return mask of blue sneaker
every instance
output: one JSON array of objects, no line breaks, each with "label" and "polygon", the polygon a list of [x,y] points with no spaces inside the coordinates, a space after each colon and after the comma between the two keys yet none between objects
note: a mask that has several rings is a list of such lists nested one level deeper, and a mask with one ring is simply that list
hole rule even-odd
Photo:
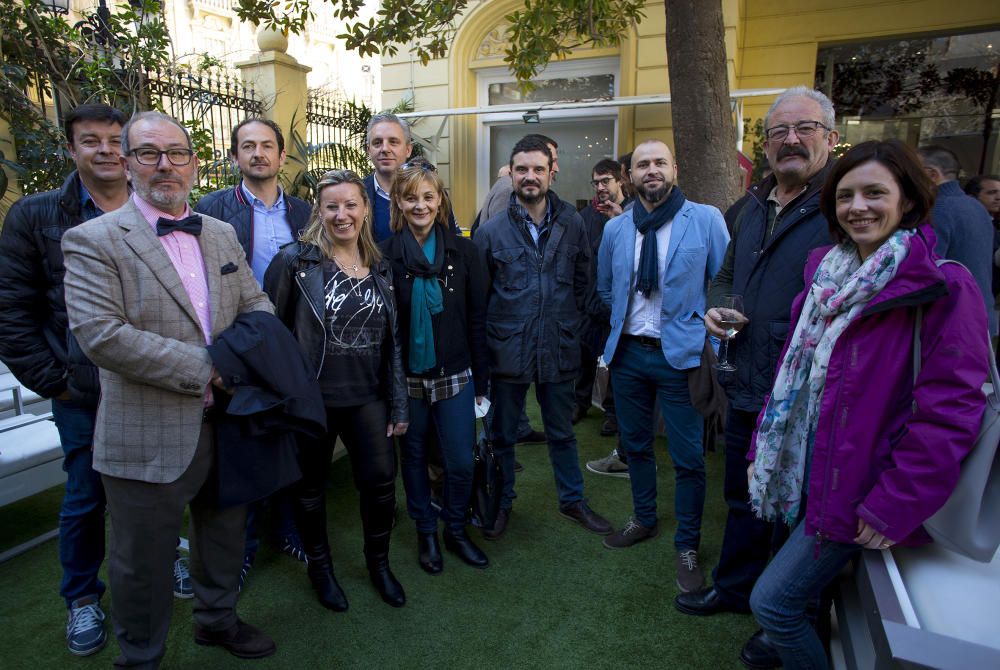
[{"label": "blue sneaker", "polygon": [[191,599],[194,595],[189,569],[188,559],[180,556],[178,552],[175,557],[174,568],[174,597],[181,599]]},{"label": "blue sneaker", "polygon": [[100,607],[99,599],[95,594],[74,600],[70,607],[66,629],[67,646],[71,653],[78,656],[85,656],[93,654],[101,650],[107,642],[107,636],[103,624],[105,616]]}]

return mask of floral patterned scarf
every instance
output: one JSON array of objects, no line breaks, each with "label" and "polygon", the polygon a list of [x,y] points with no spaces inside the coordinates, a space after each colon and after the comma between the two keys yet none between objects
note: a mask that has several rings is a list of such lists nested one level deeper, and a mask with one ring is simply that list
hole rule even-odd
[{"label": "floral patterned scarf", "polygon": [[819,416],[819,410],[832,350],[838,338],[865,307],[894,277],[900,264],[907,256],[913,231],[898,230],[862,263],[853,241],[848,240],[832,248],[824,257],[815,274],[793,334],[780,366],[757,433],[754,472],[750,484],[750,502],[757,516],[769,520],[780,519],[791,526],[798,520],[807,469]]}]

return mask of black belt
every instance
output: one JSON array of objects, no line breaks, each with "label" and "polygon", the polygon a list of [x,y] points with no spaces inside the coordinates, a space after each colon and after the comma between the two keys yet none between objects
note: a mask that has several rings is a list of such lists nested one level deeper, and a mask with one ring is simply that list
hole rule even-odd
[{"label": "black belt", "polygon": [[661,349],[661,342],[660,338],[628,334],[623,334],[621,338],[631,340],[637,343],[641,346],[649,348]]}]

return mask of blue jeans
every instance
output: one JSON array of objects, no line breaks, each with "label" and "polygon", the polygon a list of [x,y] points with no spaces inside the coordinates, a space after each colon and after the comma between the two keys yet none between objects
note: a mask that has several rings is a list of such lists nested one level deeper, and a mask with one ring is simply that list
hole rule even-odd
[{"label": "blue jeans", "polygon": [[824,670],[829,667],[826,650],[809,619],[808,611],[818,601],[823,590],[861,549],[860,545],[823,540],[817,546],[816,537],[804,535],[804,523],[799,523],[783,546],[757,581],[750,598],[750,605],[754,615],[777,649],[786,670]]},{"label": "blue jeans", "polygon": [[474,385],[470,382],[456,396],[431,404],[425,399],[409,399],[409,427],[402,440],[401,459],[401,472],[407,496],[407,508],[420,533],[434,533],[437,529],[437,517],[431,505],[431,487],[427,467],[427,433],[432,429],[437,431],[444,467],[443,502],[441,516],[448,532],[461,533],[466,525],[466,515],[472,490],[473,464],[473,443],[475,436]]},{"label": "blue jeans", "polygon": [[686,371],[673,368],[667,362],[660,348],[645,346],[627,337],[622,337],[610,369],[621,443],[627,453],[635,519],[649,529],[657,524],[656,503],[656,468],[653,411],[657,399],[667,428],[668,449],[674,464],[675,476],[675,509],[678,525],[674,540],[676,550],[698,549],[706,486],[703,441],[704,421],[691,404]]},{"label": "blue jeans", "polygon": [[[535,395],[540,407],[560,508],[583,500],[583,478],[578,459],[577,445],[571,421],[575,400],[575,381],[571,379],[564,382],[543,383],[535,385]],[[495,453],[503,466],[504,482],[501,509],[510,510],[516,497],[514,490],[514,448],[517,437],[518,420],[524,409],[526,393],[530,384],[508,382],[494,378],[491,383],[492,405],[494,412],[492,429]]]},{"label": "blue jeans", "polygon": [[59,531],[59,556],[63,571],[60,593],[69,607],[74,600],[90,595],[102,596],[106,586],[98,579],[98,573],[105,554],[105,494],[100,475],[93,469],[92,449],[96,410],[74,401],[53,398],[51,402],[53,414],[64,452],[63,468],[67,474],[67,482],[60,512]]}]

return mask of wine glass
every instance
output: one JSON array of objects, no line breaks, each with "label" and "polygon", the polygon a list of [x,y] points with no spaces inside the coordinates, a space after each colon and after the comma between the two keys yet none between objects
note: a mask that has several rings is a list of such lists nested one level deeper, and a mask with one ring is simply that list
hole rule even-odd
[{"label": "wine glass", "polygon": [[720,371],[729,372],[736,372],[736,367],[728,361],[728,343],[748,321],[747,317],[743,314],[743,303],[742,296],[738,294],[727,294],[722,296],[719,304],[716,308],[720,315],[720,323],[725,330],[724,336],[720,345],[720,357],[714,368]]}]

